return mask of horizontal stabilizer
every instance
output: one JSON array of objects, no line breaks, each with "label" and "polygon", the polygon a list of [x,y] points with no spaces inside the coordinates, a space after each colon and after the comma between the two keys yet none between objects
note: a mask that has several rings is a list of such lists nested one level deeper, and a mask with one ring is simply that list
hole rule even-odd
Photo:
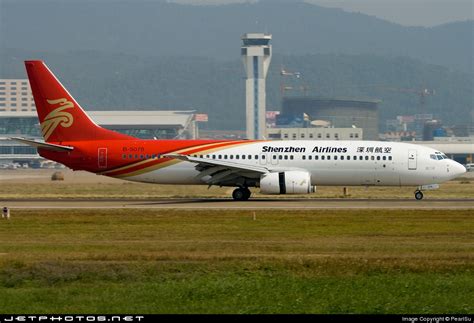
[{"label": "horizontal stabilizer", "polygon": [[17,137],[13,137],[9,139],[21,142],[30,146],[37,148],[47,149],[48,150],[60,152],[66,152],[71,151],[75,148],[68,146],[64,146],[55,144],[47,143],[40,141],[31,140],[23,138]]}]

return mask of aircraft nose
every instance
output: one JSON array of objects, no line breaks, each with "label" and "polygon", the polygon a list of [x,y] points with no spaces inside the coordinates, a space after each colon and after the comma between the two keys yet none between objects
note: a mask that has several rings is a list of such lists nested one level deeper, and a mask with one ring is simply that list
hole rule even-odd
[{"label": "aircraft nose", "polygon": [[457,175],[455,176],[460,176],[464,174],[467,171],[465,167],[461,164],[457,162],[453,162],[452,168],[453,174]]}]

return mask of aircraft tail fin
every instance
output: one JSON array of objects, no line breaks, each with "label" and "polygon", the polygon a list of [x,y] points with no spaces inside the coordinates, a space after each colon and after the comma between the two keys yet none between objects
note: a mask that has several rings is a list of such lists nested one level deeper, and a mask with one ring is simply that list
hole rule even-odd
[{"label": "aircraft tail fin", "polygon": [[134,139],[132,137],[103,128],[97,125],[86,113],[55,76],[49,69],[43,61],[25,61],[25,65],[32,90],[44,140],[48,142],[78,141],[91,140]]}]

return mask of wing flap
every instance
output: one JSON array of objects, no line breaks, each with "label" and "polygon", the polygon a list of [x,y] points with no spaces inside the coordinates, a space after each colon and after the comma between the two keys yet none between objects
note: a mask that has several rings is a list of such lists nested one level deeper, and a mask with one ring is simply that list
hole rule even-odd
[{"label": "wing flap", "polygon": [[259,173],[264,174],[269,172],[269,169],[261,166],[250,165],[246,165],[233,162],[218,160],[208,158],[194,157],[188,155],[176,154],[167,154],[163,157],[168,157],[199,164],[203,164],[211,166],[223,166],[223,168],[230,168],[228,169],[247,171]]}]

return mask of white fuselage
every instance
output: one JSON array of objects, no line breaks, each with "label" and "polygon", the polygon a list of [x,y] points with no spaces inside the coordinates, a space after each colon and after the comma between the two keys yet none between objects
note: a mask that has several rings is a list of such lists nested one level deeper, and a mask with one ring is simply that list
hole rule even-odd
[{"label": "white fuselage", "polygon": [[[430,148],[418,145],[402,143],[370,141],[257,141],[230,148],[224,148],[210,152],[206,152],[195,156],[211,160],[230,162],[241,165],[258,166],[267,168],[273,172],[295,170],[302,170],[311,174],[311,185],[339,185],[356,186],[360,185],[403,186],[438,184],[454,178],[464,173],[465,169],[462,165],[448,158],[443,154]],[[126,178],[133,181],[169,184],[205,184],[206,178],[199,176],[200,172],[195,168],[196,164],[191,162],[180,162],[173,165],[146,173]]]}]

